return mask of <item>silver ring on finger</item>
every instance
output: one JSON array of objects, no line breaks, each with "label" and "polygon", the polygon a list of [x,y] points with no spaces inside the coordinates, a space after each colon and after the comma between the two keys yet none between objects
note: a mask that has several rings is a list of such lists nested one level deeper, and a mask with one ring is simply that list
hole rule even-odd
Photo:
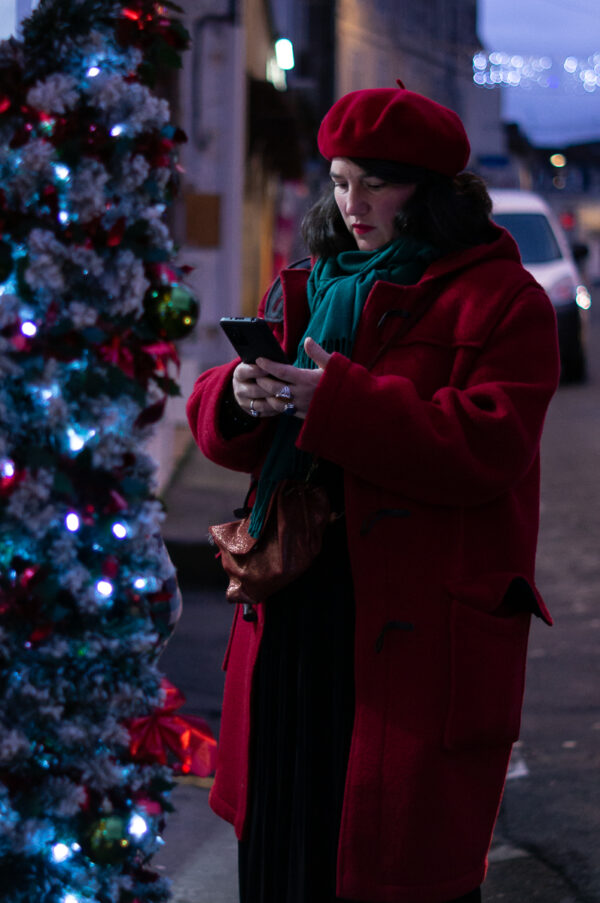
[{"label": "silver ring on finger", "polygon": [[293,397],[290,386],[286,384],[276,393],[275,397],[279,400],[290,402],[293,400]]},{"label": "silver ring on finger", "polygon": [[250,407],[249,414],[253,417],[257,418],[261,416],[259,411],[255,409],[254,405],[255,401],[253,398],[250,402]]},{"label": "silver ring on finger", "polygon": [[297,409],[296,405],[292,402],[287,402],[283,410],[283,413],[289,416],[293,416],[296,413]]}]

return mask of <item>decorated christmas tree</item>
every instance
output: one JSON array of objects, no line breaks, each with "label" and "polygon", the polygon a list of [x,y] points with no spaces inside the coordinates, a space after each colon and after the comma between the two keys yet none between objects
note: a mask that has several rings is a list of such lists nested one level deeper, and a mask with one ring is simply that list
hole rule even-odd
[{"label": "decorated christmas tree", "polygon": [[177,182],[177,144],[185,137],[169,121],[168,103],[156,95],[153,81],[161,64],[178,65],[188,39],[172,4],[135,0],[124,6],[111,0],[43,0],[23,26],[21,39],[0,43],[0,682],[0,895],[3,903],[142,903],[167,899],[168,885],[151,866],[168,806],[172,771],[146,754],[138,732],[166,702],[157,661],[178,601],[174,572],[159,535],[163,509],[156,496],[155,464],[143,448],[169,394],[177,392],[175,340],[192,330],[198,306],[173,263],[175,251],[162,215]]}]

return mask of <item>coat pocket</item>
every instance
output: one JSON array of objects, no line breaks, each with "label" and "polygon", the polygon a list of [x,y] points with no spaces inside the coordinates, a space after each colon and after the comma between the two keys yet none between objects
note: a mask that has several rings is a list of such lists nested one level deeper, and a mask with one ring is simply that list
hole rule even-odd
[{"label": "coat pocket", "polygon": [[518,739],[525,682],[527,641],[531,614],[527,611],[518,611],[506,617],[475,609],[455,599],[451,602],[450,635],[450,699],[444,734],[444,748],[452,750],[510,745]]}]

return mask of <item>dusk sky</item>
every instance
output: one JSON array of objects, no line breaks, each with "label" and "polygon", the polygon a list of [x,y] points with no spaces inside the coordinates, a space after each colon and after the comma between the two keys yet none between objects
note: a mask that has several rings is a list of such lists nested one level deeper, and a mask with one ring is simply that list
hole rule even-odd
[{"label": "dusk sky", "polygon": [[588,93],[576,73],[569,75],[563,67],[567,56],[582,62],[597,53],[600,74],[600,0],[479,0],[479,36],[488,51],[497,50],[512,54],[548,56],[552,59],[549,86],[544,88],[536,86],[503,88],[503,118],[507,121],[518,121],[534,143],[544,146],[559,146],[588,141],[600,141],[600,85]]}]

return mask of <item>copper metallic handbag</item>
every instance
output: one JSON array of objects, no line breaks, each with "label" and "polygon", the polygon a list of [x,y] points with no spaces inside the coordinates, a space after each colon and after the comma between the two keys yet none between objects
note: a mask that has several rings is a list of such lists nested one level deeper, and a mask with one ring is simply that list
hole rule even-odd
[{"label": "copper metallic handbag", "polygon": [[321,550],[325,528],[334,517],[326,491],[323,487],[306,482],[288,479],[281,482],[271,496],[260,537],[254,538],[248,532],[250,514],[239,520],[209,527],[209,535],[220,550],[221,563],[229,579],[226,595],[227,601],[244,605],[244,618],[255,621],[256,615],[252,606],[263,601],[305,572]]}]

